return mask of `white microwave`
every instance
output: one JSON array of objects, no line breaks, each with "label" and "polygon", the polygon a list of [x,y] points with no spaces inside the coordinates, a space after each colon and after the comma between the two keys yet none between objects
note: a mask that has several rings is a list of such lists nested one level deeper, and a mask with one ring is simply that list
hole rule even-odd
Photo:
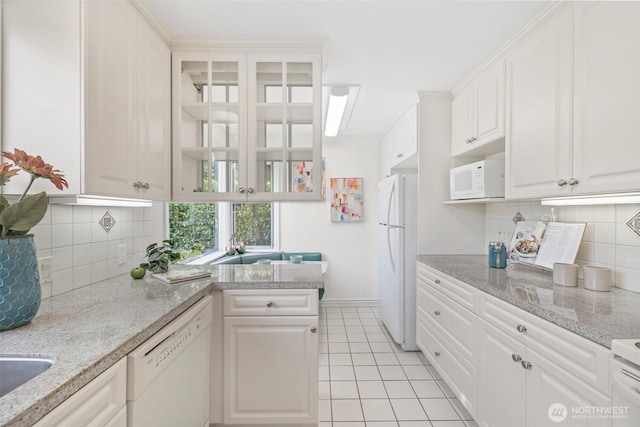
[{"label": "white microwave", "polygon": [[504,173],[505,169],[504,163],[504,159],[488,159],[454,168],[450,170],[450,195],[452,200],[470,199],[500,197],[504,197],[505,185]]}]

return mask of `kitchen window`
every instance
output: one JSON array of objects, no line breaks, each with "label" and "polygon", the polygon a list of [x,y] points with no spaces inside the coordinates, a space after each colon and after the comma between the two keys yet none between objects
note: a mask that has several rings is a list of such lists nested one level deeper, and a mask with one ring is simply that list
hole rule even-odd
[{"label": "kitchen window", "polygon": [[248,250],[258,251],[276,249],[277,223],[277,203],[232,203],[220,202],[218,203],[169,203],[169,237],[173,240],[175,247],[182,255],[182,259],[192,261],[198,258],[206,262],[213,260],[223,253],[231,238],[244,242]]}]

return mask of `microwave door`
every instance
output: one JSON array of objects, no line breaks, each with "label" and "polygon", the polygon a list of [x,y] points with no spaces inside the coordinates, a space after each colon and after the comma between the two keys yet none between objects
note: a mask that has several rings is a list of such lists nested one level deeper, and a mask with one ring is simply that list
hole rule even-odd
[{"label": "microwave door", "polygon": [[473,188],[473,171],[470,169],[462,171],[456,172],[454,176],[454,192],[455,198],[459,198],[464,199],[472,196]]}]

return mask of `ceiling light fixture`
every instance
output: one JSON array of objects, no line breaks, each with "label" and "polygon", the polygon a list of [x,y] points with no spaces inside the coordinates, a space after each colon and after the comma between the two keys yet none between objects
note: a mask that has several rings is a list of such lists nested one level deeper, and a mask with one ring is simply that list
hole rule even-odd
[{"label": "ceiling light fixture", "polygon": [[349,96],[349,87],[339,86],[341,87],[332,87],[330,90],[324,132],[325,136],[336,136],[340,128]]},{"label": "ceiling light fixture", "polygon": [[576,196],[552,198],[546,198],[541,200],[541,205],[560,206],[585,205],[623,204],[631,204],[640,203],[640,193],[621,193],[617,194],[606,194],[586,196]]}]

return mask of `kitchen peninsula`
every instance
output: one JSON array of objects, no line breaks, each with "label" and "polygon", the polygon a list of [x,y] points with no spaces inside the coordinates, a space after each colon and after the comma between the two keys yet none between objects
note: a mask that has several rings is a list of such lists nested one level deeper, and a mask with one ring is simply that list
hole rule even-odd
[{"label": "kitchen peninsula", "polygon": [[[169,285],[147,276],[141,280],[134,280],[127,274],[43,300],[38,314],[32,322],[22,327],[0,333],[0,352],[6,355],[45,356],[54,359],[55,363],[50,369],[0,398],[0,427],[32,425],[76,392],[152,336],[202,298],[208,295],[214,296],[212,361],[216,352],[220,358],[222,349],[215,350],[214,345],[223,341],[215,336],[222,333],[222,291],[257,290],[282,292],[286,290],[313,290],[323,288],[323,277],[319,264],[279,265],[213,265],[201,267],[211,272],[211,278],[190,281]],[[307,318],[318,320],[317,294]],[[313,335],[317,348],[317,335],[314,331]],[[317,373],[317,351],[315,369]],[[220,395],[211,399],[221,399]]]}]

